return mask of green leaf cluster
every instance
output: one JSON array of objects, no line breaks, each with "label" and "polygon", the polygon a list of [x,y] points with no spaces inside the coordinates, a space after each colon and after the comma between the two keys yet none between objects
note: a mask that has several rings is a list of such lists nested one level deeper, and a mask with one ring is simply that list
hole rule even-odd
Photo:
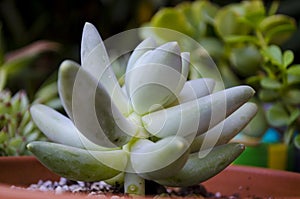
[{"label": "green leaf cluster", "polygon": [[36,140],[45,140],[45,136],[39,131],[31,119],[29,111],[30,104],[27,96],[24,91],[20,91],[12,96],[10,92],[6,90],[0,91],[0,156],[9,156],[28,155],[31,153],[26,149],[26,145],[30,142]]},{"label": "green leaf cluster", "polygon": [[[259,120],[253,120],[249,125],[260,127],[255,129],[261,132],[247,132],[246,134],[252,137],[261,137],[269,126],[277,128],[285,134],[289,132],[294,132],[300,128],[300,117],[299,113],[300,97],[300,80],[299,76],[300,72],[300,64],[294,64],[294,53],[290,50],[283,51],[281,47],[293,34],[297,28],[296,23],[294,19],[286,15],[276,13],[280,3],[276,1],[272,2],[268,9],[261,0],[253,1],[242,1],[238,3],[232,3],[225,6],[221,7],[209,1],[201,0],[193,2],[184,2],[172,8],[163,8],[157,12],[146,26],[172,29],[188,35],[200,43],[207,51],[218,67],[226,87],[242,84],[249,84],[253,86],[257,92],[256,103],[261,106],[265,113]],[[148,35],[159,38],[164,41],[168,41],[173,38],[167,35],[164,35],[159,32],[151,31],[153,32],[142,32],[141,36]],[[193,58],[191,58],[193,66],[200,67],[203,63],[203,58],[195,53]],[[191,70],[190,78],[195,78],[201,76],[196,70]],[[291,143],[291,139],[294,135],[289,136],[285,136],[285,143]],[[188,46],[181,41],[183,47]],[[268,109],[264,107],[268,103]],[[177,17],[170,17],[172,12],[172,15]]]}]

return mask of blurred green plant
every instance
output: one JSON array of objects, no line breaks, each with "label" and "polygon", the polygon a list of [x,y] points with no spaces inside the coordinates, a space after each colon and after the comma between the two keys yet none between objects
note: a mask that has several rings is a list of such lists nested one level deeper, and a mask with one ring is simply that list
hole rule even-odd
[{"label": "blurred green plant", "polygon": [[[297,137],[294,141],[295,145],[299,147],[299,135],[295,135],[300,126],[300,64],[293,64],[294,54],[291,50],[282,51],[281,47],[293,34],[297,28],[295,20],[287,15],[280,14],[276,14],[279,5],[279,1],[274,1],[267,9],[263,1],[244,1],[237,3],[233,3],[220,7],[208,1],[203,1],[199,0],[194,2],[184,2],[173,8],[164,8],[158,11],[153,17],[149,23],[143,26],[158,27],[172,29],[183,33],[193,38],[200,43],[212,58],[218,67],[224,81],[226,87],[242,84],[249,84],[254,87],[258,94],[254,100],[260,107],[257,115],[241,134],[243,139],[247,142],[258,142],[260,137],[264,134],[265,130],[270,126],[274,127],[284,134],[284,142],[289,145],[295,136]],[[206,63],[207,56],[195,51],[191,55],[192,65],[190,75],[191,79],[198,78],[203,67]],[[165,35],[163,31],[149,31],[146,29],[140,33],[142,37],[152,36],[163,41],[175,40],[170,34]],[[188,50],[189,46],[185,41],[179,41],[184,50]]]},{"label": "blurred green plant", "polygon": [[46,140],[45,136],[41,133],[32,121],[29,109],[32,103],[43,103],[55,108],[60,107],[60,102],[58,98],[56,82],[52,81],[46,82],[36,93],[33,102],[29,100],[25,90],[18,91],[16,94],[12,95],[10,89],[6,87],[6,83],[10,76],[21,72],[22,69],[26,67],[32,62],[38,58],[41,53],[48,51],[56,51],[58,48],[58,44],[53,42],[45,41],[38,41],[20,49],[5,54],[3,44],[3,38],[1,34],[1,25],[0,28],[0,156],[30,155],[30,153],[26,148],[27,143],[36,140]]},{"label": "blurred green plant", "polygon": [[13,96],[11,94],[9,91],[4,90],[0,92],[0,156],[8,156],[25,155],[29,155],[29,152],[26,148],[26,144],[31,141],[36,140],[45,140],[45,136],[43,136],[32,121],[30,116],[29,109],[30,104],[27,96],[25,91],[20,91]]}]

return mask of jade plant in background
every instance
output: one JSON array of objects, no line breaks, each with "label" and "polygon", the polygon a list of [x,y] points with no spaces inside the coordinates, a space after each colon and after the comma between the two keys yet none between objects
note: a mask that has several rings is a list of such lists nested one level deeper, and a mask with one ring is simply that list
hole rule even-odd
[{"label": "jade plant in background", "polygon": [[68,117],[42,104],[34,104],[30,109],[34,122],[52,142],[35,141],[28,144],[28,149],[47,167],[54,172],[71,180],[90,181],[104,181],[112,185],[123,184],[125,193],[141,195],[145,195],[145,180],[150,180],[166,186],[187,186],[197,184],[217,174],[230,164],[244,149],[244,145],[237,143],[228,143],[254,116],[257,109],[255,104],[247,102],[254,94],[254,90],[248,86],[239,86],[212,93],[215,84],[213,79],[204,78],[187,81],[190,65],[188,52],[181,52],[180,48],[176,42],[169,42],[162,45],[157,45],[153,38],[148,38],[141,42],[132,53],[128,61],[124,78],[124,85],[121,87],[112,69],[104,43],[95,27],[89,23],[84,25],[81,47],[81,65],[69,60],[63,61],[59,68],[58,81],[59,95],[66,113]]},{"label": "jade plant in background", "polygon": [[29,99],[25,90],[18,91],[17,93],[13,94],[7,86],[6,88],[6,83],[10,76],[20,72],[21,69],[25,67],[39,56],[42,52],[57,50],[58,44],[53,42],[45,41],[39,41],[22,48],[5,54],[3,38],[1,35],[1,29],[0,32],[0,104],[0,156],[9,156],[30,155],[31,153],[27,150],[26,145],[30,142],[36,140],[46,140],[46,138],[35,125],[31,119],[29,109],[32,103],[45,103],[54,108],[58,108],[60,105],[57,94],[56,82],[46,84],[39,89],[34,97],[33,102]]},{"label": "jade plant in background", "polygon": [[[284,143],[289,144],[294,141],[295,145],[299,147],[299,135],[295,139],[295,132],[299,131],[300,125],[300,86],[300,65],[293,63],[294,55],[291,50],[282,50],[281,47],[293,34],[297,28],[295,20],[287,15],[279,14],[275,14],[279,5],[278,1],[274,1],[267,9],[263,1],[243,1],[238,3],[234,3],[221,7],[208,1],[203,1],[199,0],[194,2],[184,2],[172,8],[163,8],[157,12],[146,26],[172,29],[183,33],[193,38],[200,43],[212,58],[218,67],[222,76],[226,87],[229,87],[242,84],[247,84],[253,86],[257,93],[253,101],[260,107],[257,115],[245,129],[241,132],[240,136],[247,142],[257,142],[269,126],[274,127],[280,132],[284,133]],[[199,51],[191,52],[191,68],[190,79],[199,78],[207,59],[206,54],[200,54]],[[144,28],[141,34],[144,37],[152,36],[163,42],[173,39],[171,34],[164,34],[164,31],[149,31]],[[189,50],[189,45],[184,40],[178,39],[184,50]]]}]

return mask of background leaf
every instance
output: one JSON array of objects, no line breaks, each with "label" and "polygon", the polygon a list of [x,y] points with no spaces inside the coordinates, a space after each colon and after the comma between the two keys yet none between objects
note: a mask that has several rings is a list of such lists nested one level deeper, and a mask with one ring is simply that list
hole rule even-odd
[{"label": "background leaf", "polygon": [[280,89],[282,85],[279,81],[266,77],[262,79],[261,82],[260,81],[262,87],[266,89]]},{"label": "background leaf", "polygon": [[268,122],[273,126],[277,127],[286,126],[289,122],[289,115],[282,105],[278,103],[274,105],[269,109],[267,110],[266,114]]},{"label": "background leaf", "polygon": [[264,102],[271,102],[275,100],[280,96],[278,92],[273,90],[263,89],[262,88],[259,92],[259,98]]},{"label": "background leaf", "polygon": [[288,50],[284,52],[283,57],[283,66],[286,68],[293,62],[294,58],[294,53],[290,50]]},{"label": "background leaf", "polygon": [[290,67],[287,71],[287,73],[293,75],[300,76],[300,64],[296,64],[298,65],[294,65]]},{"label": "background leaf", "polygon": [[300,149],[300,134],[296,135],[296,137],[294,139],[294,143],[297,148]]},{"label": "background leaf", "polygon": [[[178,31],[187,35],[192,36],[193,34],[193,30],[191,26],[187,21],[183,13],[176,9],[169,8],[165,8],[156,13],[156,15],[152,18],[151,25],[155,27],[160,27],[167,28],[173,30]],[[162,38],[168,40],[172,39],[170,33],[164,34],[161,31],[156,33]]]},{"label": "background leaf", "polygon": [[280,44],[287,40],[295,31],[297,29],[295,20],[292,18],[288,16],[280,14],[275,14],[277,15],[273,15],[269,16],[262,20],[260,24],[259,23],[259,28],[265,36],[271,43]]},{"label": "background leaf", "polygon": [[286,103],[295,105],[300,104],[300,90],[296,89],[290,89],[292,90],[287,90],[283,96],[283,101]]},{"label": "background leaf", "polygon": [[272,63],[276,65],[281,66],[282,64],[282,54],[281,50],[278,46],[274,45],[272,45],[268,47],[264,52],[265,55],[271,62]]}]

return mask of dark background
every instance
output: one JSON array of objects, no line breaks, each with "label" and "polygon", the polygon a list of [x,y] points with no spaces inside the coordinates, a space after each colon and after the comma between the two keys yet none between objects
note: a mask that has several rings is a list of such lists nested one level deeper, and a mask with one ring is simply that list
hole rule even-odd
[{"label": "dark background", "polygon": [[[22,88],[28,89],[32,94],[36,88],[50,75],[55,73],[61,61],[68,58],[79,62],[79,47],[81,39],[82,28],[85,22],[90,22],[94,24],[100,32],[103,39],[125,30],[138,27],[143,23],[149,21],[152,16],[159,8],[167,6],[173,6],[183,1],[181,0],[0,0],[0,23],[2,26],[4,40],[5,52],[8,52],[38,40],[49,40],[58,42],[62,45],[60,51],[55,53],[48,53],[26,70],[17,76],[10,79],[9,84],[15,90]],[[296,0],[282,0],[278,12],[295,18],[299,27],[300,7],[300,1]],[[296,53],[296,63],[300,62],[299,58],[300,40],[298,31],[284,46],[285,49],[291,49]],[[211,2],[223,5],[239,1],[221,0],[216,0]],[[265,1],[267,5],[271,1]]]}]

